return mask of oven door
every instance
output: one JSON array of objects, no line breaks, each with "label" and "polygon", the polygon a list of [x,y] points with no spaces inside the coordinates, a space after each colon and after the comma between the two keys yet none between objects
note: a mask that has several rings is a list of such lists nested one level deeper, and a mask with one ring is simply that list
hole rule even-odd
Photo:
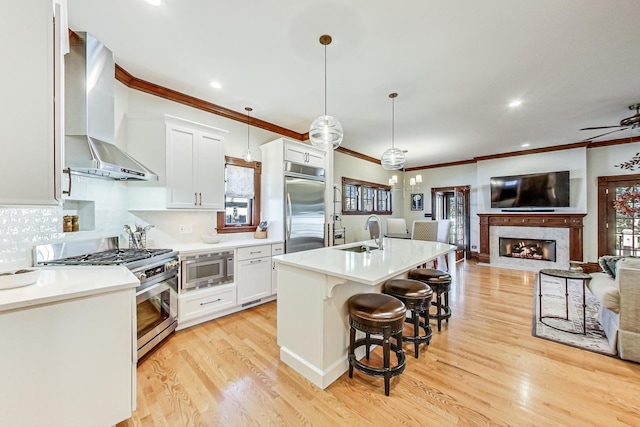
[{"label": "oven door", "polygon": [[189,257],[182,261],[182,278],[181,289],[185,290],[205,286],[209,286],[224,281],[226,277],[226,257],[221,254],[212,254],[204,256],[199,256],[196,258]]},{"label": "oven door", "polygon": [[177,275],[159,282],[150,284],[136,293],[137,321],[137,336],[138,358],[139,359],[158,343],[176,329],[177,323]]}]

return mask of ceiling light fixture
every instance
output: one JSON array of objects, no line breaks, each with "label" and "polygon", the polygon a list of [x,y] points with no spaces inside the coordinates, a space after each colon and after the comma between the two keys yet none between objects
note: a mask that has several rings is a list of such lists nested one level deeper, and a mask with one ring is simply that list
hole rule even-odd
[{"label": "ceiling light fixture", "polygon": [[149,4],[155,6],[160,6],[161,4],[161,0],[144,0]]},{"label": "ceiling light fixture", "polygon": [[522,101],[520,100],[516,100],[512,101],[509,105],[509,107],[516,107],[521,105],[522,103]]},{"label": "ceiling light fixture", "polygon": [[343,128],[339,121],[334,117],[327,115],[327,86],[326,46],[332,42],[331,36],[327,35],[322,35],[319,40],[321,45],[325,46],[324,73],[324,114],[314,120],[310,127],[309,134],[309,139],[314,147],[326,150],[339,147],[343,139]]},{"label": "ceiling light fixture", "polygon": [[395,147],[394,142],[394,135],[395,131],[394,127],[395,115],[395,98],[399,95],[396,93],[392,93],[388,95],[392,100],[392,139],[391,137],[392,146],[384,152],[381,158],[381,162],[382,166],[385,170],[398,170],[404,167],[405,160],[405,156],[403,151]]},{"label": "ceiling light fixture", "polygon": [[215,82],[211,82],[210,85],[212,88],[219,89],[222,87],[220,83],[213,81]]},{"label": "ceiling light fixture", "polygon": [[244,107],[247,112],[247,148],[245,152],[243,154],[243,159],[247,162],[252,162],[252,153],[251,153],[249,144],[250,144],[249,132],[250,128],[250,113],[253,109],[250,107]]}]

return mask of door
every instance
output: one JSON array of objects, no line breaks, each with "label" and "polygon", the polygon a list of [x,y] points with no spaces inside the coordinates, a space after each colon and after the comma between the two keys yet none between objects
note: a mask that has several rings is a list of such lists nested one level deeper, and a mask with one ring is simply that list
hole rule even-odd
[{"label": "door", "polygon": [[285,178],[285,246],[286,254],[311,249],[324,247],[324,225],[325,221],[324,204],[325,182],[289,176]]},{"label": "door", "polygon": [[196,191],[197,170],[193,168],[196,146],[196,136],[195,132],[184,128],[174,127],[167,127],[167,181],[169,188],[169,194],[168,207],[179,208],[195,208],[198,202]]},{"label": "door", "polygon": [[469,200],[470,186],[458,186],[454,187],[432,188],[432,214],[434,220],[441,219],[451,219],[451,230],[449,243],[456,246],[456,261],[466,258],[466,254],[469,250],[470,228],[470,205]]},{"label": "door", "polygon": [[635,212],[639,208],[639,201],[634,196],[623,204],[633,209],[626,212],[622,209],[618,210],[614,209],[614,201],[618,199],[624,202],[623,194],[637,194],[640,190],[640,175],[624,175],[620,176],[612,176],[598,177],[598,256],[608,255],[629,256],[640,256],[640,214]]},{"label": "door", "polygon": [[210,209],[224,210],[224,186],[219,184],[224,183],[224,160],[222,141],[218,138],[214,136],[200,133],[198,139],[195,167],[197,171],[197,176],[196,183],[199,196],[199,207]]}]

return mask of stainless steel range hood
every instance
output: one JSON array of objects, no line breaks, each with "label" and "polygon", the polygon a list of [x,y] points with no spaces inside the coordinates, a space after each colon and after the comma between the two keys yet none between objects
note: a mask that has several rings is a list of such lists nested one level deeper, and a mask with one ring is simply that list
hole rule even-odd
[{"label": "stainless steel range hood", "polygon": [[65,57],[65,166],[75,173],[120,180],[157,180],[158,176],[119,148],[114,144],[115,122],[114,101],[115,65],[112,52],[90,34],[76,31],[70,39],[70,51]]}]

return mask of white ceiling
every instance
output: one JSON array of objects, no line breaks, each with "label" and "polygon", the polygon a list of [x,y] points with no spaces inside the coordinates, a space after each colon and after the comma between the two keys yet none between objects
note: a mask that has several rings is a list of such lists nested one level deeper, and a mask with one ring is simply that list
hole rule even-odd
[{"label": "white ceiling", "polygon": [[[344,147],[378,159],[391,144],[391,91],[399,94],[395,102],[395,146],[407,151],[407,168],[463,160],[485,155],[522,150],[521,143],[531,143],[529,149],[573,143],[607,131],[578,131],[584,127],[613,125],[634,114],[627,107],[640,102],[640,0],[405,0],[396,2],[377,0],[328,1],[324,0],[164,0],[160,7],[149,6],[144,0],[68,0],[70,29],[91,32],[114,52],[116,62],[132,75],[245,114],[244,106],[253,106],[253,117],[305,134],[313,120],[324,111],[324,47],[318,42],[321,34],[331,34],[334,42],[327,47],[327,113],[338,118],[345,129]],[[597,140],[630,137],[630,129]],[[214,79],[224,86],[217,91],[208,85]],[[507,107],[515,99],[523,100],[520,108]]]}]

